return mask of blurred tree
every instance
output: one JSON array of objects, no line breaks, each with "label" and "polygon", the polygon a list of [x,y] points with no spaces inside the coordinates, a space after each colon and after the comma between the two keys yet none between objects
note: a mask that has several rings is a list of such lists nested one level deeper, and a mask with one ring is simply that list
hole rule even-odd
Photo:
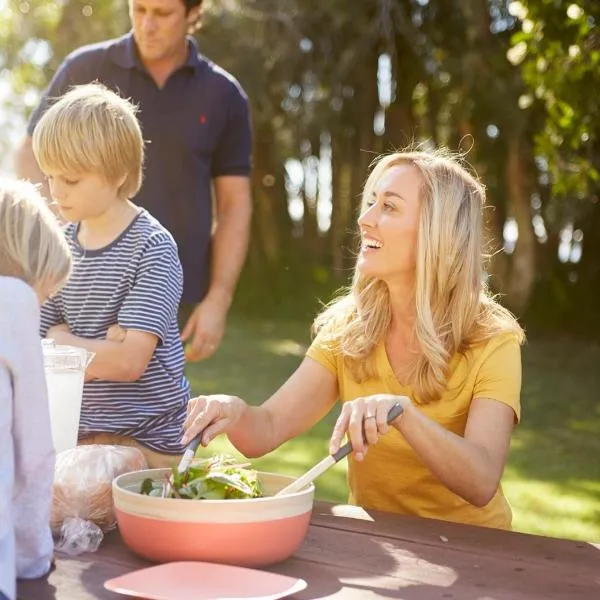
[{"label": "blurred tree", "polygon": [[529,0],[511,3],[511,10],[519,20],[521,30],[513,36],[509,59],[521,68],[528,88],[519,99],[519,104],[525,114],[542,110],[544,118],[535,135],[535,153],[539,171],[540,194],[537,198],[536,218],[545,242],[540,248],[540,280],[536,299],[530,310],[530,319],[540,321],[546,327],[557,323],[568,329],[587,333],[600,331],[600,325],[595,315],[600,286],[600,264],[596,258],[600,253],[600,140],[599,98],[594,91],[600,87],[600,3],[594,0],[561,1]]},{"label": "blurred tree", "polygon": [[598,189],[600,178],[600,164],[597,150],[600,139],[600,121],[597,117],[600,110],[600,101],[597,95],[589,92],[600,85],[600,35],[598,28],[600,17],[600,3],[594,0],[563,1],[529,0],[525,2],[512,2],[512,10],[520,21],[520,31],[513,36],[509,57],[514,64],[520,64],[529,89],[520,99],[520,106],[525,109],[539,101],[545,109],[545,123],[535,138],[537,151],[546,161],[542,169],[547,172],[553,196],[559,198],[589,199],[590,191]]},{"label": "blurred tree", "polygon": [[[64,0],[60,2],[49,0],[5,0],[6,5],[0,13],[0,68],[10,70],[10,83],[15,94],[21,101],[26,93],[43,89],[66,54],[79,46],[123,34],[128,28],[127,4],[119,0]],[[25,107],[25,112],[32,110],[34,101]]]},{"label": "blurred tree", "polygon": [[[336,271],[346,268],[352,238],[350,231],[359,193],[376,145],[373,122],[378,107],[377,62],[381,47],[385,0],[370,0],[349,5],[342,0],[335,0],[325,3],[315,0],[258,1],[240,2],[231,0],[212,5],[198,38],[203,52],[237,75],[252,99],[256,137],[254,187],[256,192],[255,231],[260,232],[258,254],[269,259],[275,266],[292,261],[295,254],[303,264],[333,264]],[[331,162],[333,199],[330,230],[320,228],[317,210],[319,197],[326,191],[321,187],[320,156],[330,145],[332,156]],[[293,223],[286,209],[289,195],[296,195],[303,205],[300,223]],[[298,161],[302,167],[301,180],[297,182],[286,170],[286,161]],[[279,215],[277,231],[264,223],[268,215]]]},{"label": "blurred tree", "polygon": [[[463,152],[485,182],[493,209],[488,213],[494,250],[503,247],[507,221],[518,231],[518,241],[495,255],[491,265],[493,286],[519,314],[529,305],[549,320],[577,314],[573,293],[586,298],[599,291],[595,254],[600,250],[600,205],[597,201],[599,125],[595,90],[599,82],[600,45],[596,31],[600,3],[588,0],[575,3],[558,0],[364,0],[358,3],[341,0],[207,0],[203,26],[196,34],[202,52],[238,77],[251,99],[255,137],[253,182],[255,207],[249,271],[259,284],[255,288],[272,290],[276,284],[283,298],[305,286],[309,296],[320,286],[332,286],[347,275],[352,262],[356,216],[361,188],[375,155],[413,143],[438,143]],[[128,29],[126,3],[119,0],[8,0],[0,16],[0,67],[14,90],[12,110],[27,114],[63,56],[82,44],[119,35]],[[570,262],[585,239],[585,251],[577,264]],[[541,310],[541,298],[551,298],[551,307]],[[558,261],[559,246],[564,256],[568,245],[569,260]],[[536,301],[529,302],[534,288]]]}]

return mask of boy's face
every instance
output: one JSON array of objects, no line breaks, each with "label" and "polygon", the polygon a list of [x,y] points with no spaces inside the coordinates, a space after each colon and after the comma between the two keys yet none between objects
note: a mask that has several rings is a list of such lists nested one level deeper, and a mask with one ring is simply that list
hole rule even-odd
[{"label": "boy's face", "polygon": [[45,173],[47,178],[51,194],[61,217],[65,220],[71,222],[77,222],[96,219],[102,216],[118,202],[122,202],[118,192],[124,180],[114,183],[109,182],[101,176],[95,173],[77,174],[53,171]]}]

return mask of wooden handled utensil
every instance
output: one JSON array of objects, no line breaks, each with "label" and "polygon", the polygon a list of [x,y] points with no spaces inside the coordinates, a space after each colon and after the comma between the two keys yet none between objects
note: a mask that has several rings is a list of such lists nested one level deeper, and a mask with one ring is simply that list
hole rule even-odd
[{"label": "wooden handled utensil", "polygon": [[[352,444],[348,442],[335,453],[328,456],[317,464],[302,476],[275,494],[277,496],[298,492],[313,481],[331,467],[349,454],[352,450]],[[403,410],[401,405],[398,403],[392,406],[388,413],[387,422],[392,422],[402,414]]]}]

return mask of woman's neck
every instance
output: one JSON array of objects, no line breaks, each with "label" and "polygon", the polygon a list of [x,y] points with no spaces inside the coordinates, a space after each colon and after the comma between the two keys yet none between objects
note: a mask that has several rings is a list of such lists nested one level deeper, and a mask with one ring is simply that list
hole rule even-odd
[{"label": "woman's neck", "polygon": [[409,280],[395,282],[392,284],[388,283],[388,289],[390,301],[392,324],[393,329],[413,331],[416,318],[416,309],[415,288],[414,279]]}]

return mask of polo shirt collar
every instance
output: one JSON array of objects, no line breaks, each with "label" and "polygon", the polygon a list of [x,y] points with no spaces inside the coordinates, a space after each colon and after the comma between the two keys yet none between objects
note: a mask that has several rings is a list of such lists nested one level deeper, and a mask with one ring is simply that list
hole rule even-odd
[{"label": "polo shirt collar", "polygon": [[197,69],[203,66],[203,62],[200,58],[199,51],[196,41],[193,37],[188,35],[187,37],[188,43],[188,55],[186,60],[185,65],[195,69]]},{"label": "polo shirt collar", "polygon": [[[116,40],[115,44],[110,47],[110,57],[114,63],[124,68],[134,68],[145,69],[139,57],[132,31]],[[197,44],[193,37],[188,36],[188,54],[184,66],[195,69],[199,69],[203,64],[199,56]]]}]

